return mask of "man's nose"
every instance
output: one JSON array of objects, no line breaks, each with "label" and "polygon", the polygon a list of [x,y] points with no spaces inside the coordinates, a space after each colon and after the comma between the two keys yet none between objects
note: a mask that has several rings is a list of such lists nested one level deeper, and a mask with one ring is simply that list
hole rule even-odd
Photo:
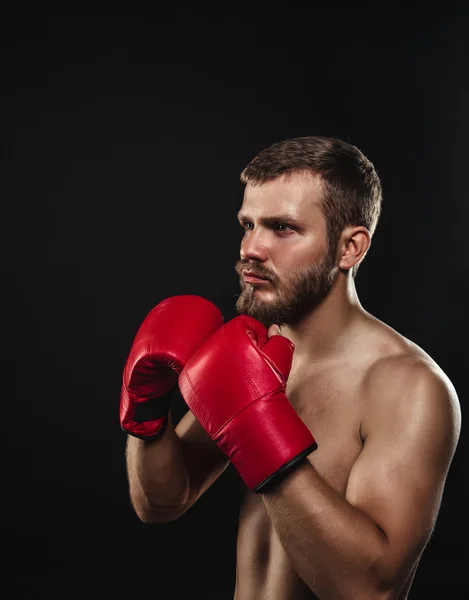
[{"label": "man's nose", "polygon": [[266,238],[261,230],[253,230],[246,235],[241,242],[240,253],[241,260],[254,260],[264,262],[268,259],[269,254],[269,250]]}]

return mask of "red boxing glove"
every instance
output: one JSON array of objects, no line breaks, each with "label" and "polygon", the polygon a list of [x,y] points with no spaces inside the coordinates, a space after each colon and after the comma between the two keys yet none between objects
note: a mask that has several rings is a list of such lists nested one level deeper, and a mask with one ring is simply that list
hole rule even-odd
[{"label": "red boxing glove", "polygon": [[169,393],[177,383],[179,374],[190,357],[213,333],[223,325],[223,318],[218,308],[209,301],[201,297],[192,295],[182,295],[166,299],[153,308],[140,326],[132,345],[124,368],[120,407],[120,420],[122,429],[129,434],[147,440],[154,439],[162,433],[167,423],[169,407]]},{"label": "red boxing glove", "polygon": [[267,341],[267,329],[254,318],[239,315],[220,329],[190,358],[179,377],[179,388],[187,404],[209,435],[231,461],[248,487],[255,492],[266,492],[276,481],[318,447],[311,433],[292,407],[286,394],[286,381],[291,368],[294,345],[285,337],[273,336]]}]

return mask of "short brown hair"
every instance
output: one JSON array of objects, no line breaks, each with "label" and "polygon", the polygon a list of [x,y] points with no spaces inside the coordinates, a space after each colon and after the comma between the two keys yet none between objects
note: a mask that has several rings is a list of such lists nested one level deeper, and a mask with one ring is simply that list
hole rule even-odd
[{"label": "short brown hair", "polygon": [[[322,210],[326,219],[329,247],[336,249],[342,232],[348,226],[360,225],[367,228],[373,236],[381,212],[382,196],[381,182],[371,161],[356,147],[340,139],[328,137],[308,136],[284,140],[271,145],[255,156],[242,172],[240,178],[243,183],[260,184],[274,179],[283,174],[294,172],[306,172],[320,176],[324,187],[324,194],[322,200]],[[353,276],[355,277],[359,264],[353,267]]]}]

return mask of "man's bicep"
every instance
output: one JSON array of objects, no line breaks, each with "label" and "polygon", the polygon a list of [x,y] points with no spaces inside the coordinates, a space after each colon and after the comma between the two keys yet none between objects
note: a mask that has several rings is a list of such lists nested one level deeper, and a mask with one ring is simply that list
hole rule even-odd
[{"label": "man's bicep", "polygon": [[431,472],[423,457],[416,455],[409,457],[403,445],[392,448],[385,447],[384,441],[368,440],[359,458],[352,469],[347,486],[346,500],[368,515],[385,536],[390,548],[403,556],[407,554],[411,557],[422,550],[432,531],[440,503],[443,483],[443,477]]},{"label": "man's bicep", "polygon": [[189,409],[176,426],[175,431],[180,440],[182,445],[191,488],[190,497],[190,506],[204,493],[225,470],[229,463],[228,459],[220,450],[215,443],[208,435],[191,411]]},{"label": "man's bicep", "polygon": [[442,383],[425,375],[404,389],[398,389],[399,396],[394,400],[390,397],[382,403],[372,423],[361,454],[352,469],[347,486],[346,499],[369,516],[383,533],[387,541],[387,550],[382,564],[392,578],[406,575],[423,549],[431,534],[437,517],[447,473],[453,455],[459,432],[458,419],[454,409],[454,399]]}]

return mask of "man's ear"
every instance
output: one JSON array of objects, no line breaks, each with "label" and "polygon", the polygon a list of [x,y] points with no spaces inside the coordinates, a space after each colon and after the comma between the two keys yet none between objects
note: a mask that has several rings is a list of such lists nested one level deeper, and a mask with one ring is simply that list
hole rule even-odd
[{"label": "man's ear", "polygon": [[360,226],[346,228],[343,232],[339,246],[340,257],[339,255],[339,268],[346,270],[350,269],[364,258],[370,246],[371,240],[371,235],[367,228]]}]

